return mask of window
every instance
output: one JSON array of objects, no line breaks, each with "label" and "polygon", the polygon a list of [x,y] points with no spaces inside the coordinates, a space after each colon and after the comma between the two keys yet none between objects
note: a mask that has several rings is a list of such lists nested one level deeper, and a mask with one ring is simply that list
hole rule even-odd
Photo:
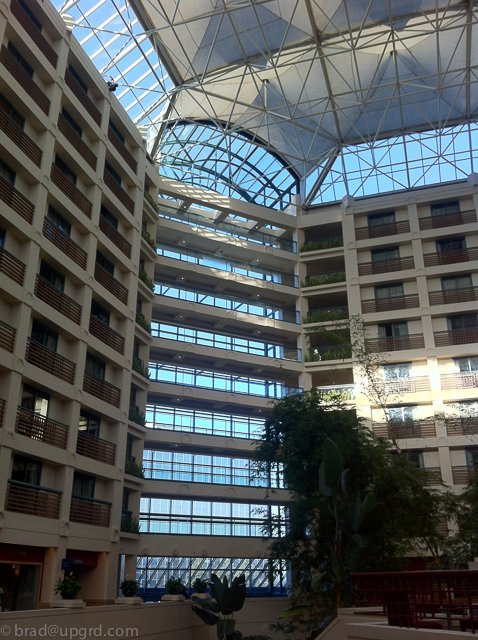
[{"label": "window", "polygon": [[21,115],[0,92],[0,107],[9,117],[12,120],[22,129],[24,128],[25,119]]},{"label": "window", "polygon": [[103,380],[104,380],[105,376],[105,372],[106,366],[104,362],[92,355],[87,353],[85,370],[95,376]]},{"label": "window", "polygon": [[33,73],[34,73],[33,69],[14,46],[10,41],[8,44],[8,50],[22,68],[27,74],[31,78],[33,78]]},{"label": "window", "polygon": [[458,238],[453,238],[436,241],[436,245],[437,251],[439,253],[462,250],[466,249],[466,243],[464,237],[460,237]]},{"label": "window", "polygon": [[375,299],[386,299],[391,298],[400,297],[404,296],[404,288],[402,283],[399,283],[391,285],[381,285],[375,287]]},{"label": "window", "polygon": [[471,275],[467,274],[468,275],[451,276],[449,277],[441,278],[442,290],[447,291],[461,289],[472,288],[473,285]]},{"label": "window", "polygon": [[31,335],[31,339],[45,347],[50,350],[56,352],[58,339],[58,333],[51,330],[47,327],[43,325],[37,320],[33,320],[32,327]]},{"label": "window", "polygon": [[391,407],[388,409],[390,421],[393,422],[414,422],[417,408],[416,406],[401,406],[399,407]]},{"label": "window", "polygon": [[56,154],[55,161],[55,165],[65,176],[72,185],[76,187],[77,178],[76,174],[72,171],[64,161]]},{"label": "window", "polygon": [[412,363],[399,363],[395,364],[382,365],[382,369],[384,374],[384,378],[392,380],[394,379],[407,378],[411,377]]},{"label": "window", "polygon": [[447,321],[448,327],[450,331],[461,330],[478,327],[478,314],[467,314],[456,316],[447,317]]},{"label": "window", "polygon": [[100,419],[99,417],[81,410],[79,421],[79,430],[88,434],[95,437],[99,437],[100,425]]},{"label": "window", "polygon": [[402,453],[404,453],[410,462],[414,464],[417,468],[423,469],[425,468],[424,463],[423,456],[423,452],[421,451],[405,451]]},{"label": "window", "polygon": [[23,408],[45,417],[48,415],[48,412],[50,400],[50,396],[39,390],[29,385],[25,384],[24,383],[22,392],[21,405]]},{"label": "window", "polygon": [[68,69],[71,74],[75,79],[78,84],[84,92],[86,94],[88,90],[86,85],[81,78],[74,68],[71,64],[69,64]]},{"label": "window", "polygon": [[394,323],[389,323],[379,324],[378,327],[379,337],[391,337],[408,336],[408,322],[396,322]]},{"label": "window", "polygon": [[123,136],[119,130],[116,126],[112,121],[110,118],[109,123],[110,128],[114,131],[114,132],[118,138],[119,138],[123,145],[125,144],[125,140]]},{"label": "window", "polygon": [[63,118],[67,121],[70,126],[81,139],[82,137],[82,130],[81,128],[76,122],[73,118],[63,106],[62,110],[62,114]]},{"label": "window", "polygon": [[22,8],[29,17],[31,21],[38,30],[40,33],[42,30],[42,25],[28,7],[24,1],[25,0],[18,0],[18,2]]},{"label": "window", "polygon": [[32,485],[38,486],[40,485],[42,464],[40,461],[16,454],[13,458],[13,461],[11,479],[20,482]]},{"label": "window", "polygon": [[69,222],[62,216],[52,207],[50,206],[48,210],[47,216],[50,221],[64,233],[68,236],[70,236],[71,226]]},{"label": "window", "polygon": [[5,244],[6,233],[5,229],[4,229],[0,227],[0,248],[4,248]]},{"label": "window", "polygon": [[371,227],[377,226],[394,223],[395,221],[395,212],[388,212],[386,213],[381,213],[368,215],[368,226]]},{"label": "window", "polygon": [[120,187],[121,185],[121,178],[119,175],[107,161],[105,161],[105,169],[113,178],[117,183]]},{"label": "window", "polygon": [[59,273],[44,261],[42,259],[40,269],[40,276],[60,291],[63,292],[64,290],[64,284],[65,280],[64,276]]},{"label": "window", "polygon": [[466,453],[466,459],[467,465],[468,467],[472,467],[478,469],[478,448],[475,448],[471,449],[467,449],[465,453]]},{"label": "window", "polygon": [[72,495],[76,497],[94,498],[95,478],[81,473],[75,472],[74,475],[73,484]]},{"label": "window", "polygon": [[449,202],[431,205],[431,216],[448,215],[455,214],[460,212],[460,206],[458,201],[453,201]]},{"label": "window", "polygon": [[466,373],[467,372],[478,372],[478,356],[469,356],[471,357],[455,358],[454,361],[457,371]]},{"label": "window", "polygon": [[103,205],[101,205],[101,214],[109,223],[112,226],[116,229],[118,228],[118,221],[116,217]]},{"label": "window", "polygon": [[91,315],[95,317],[108,327],[110,323],[110,312],[99,304],[99,303],[92,299],[91,310]]},{"label": "window", "polygon": [[371,251],[372,262],[379,262],[386,261],[395,260],[399,258],[399,247],[391,247],[393,248],[379,249],[375,249]]},{"label": "window", "polygon": [[112,276],[114,276],[114,267],[113,263],[108,260],[105,256],[98,251],[97,250],[96,259],[96,263],[98,264],[104,269]]},{"label": "window", "polygon": [[12,186],[14,187],[16,174],[14,170],[2,160],[0,158],[0,177],[2,178]]}]

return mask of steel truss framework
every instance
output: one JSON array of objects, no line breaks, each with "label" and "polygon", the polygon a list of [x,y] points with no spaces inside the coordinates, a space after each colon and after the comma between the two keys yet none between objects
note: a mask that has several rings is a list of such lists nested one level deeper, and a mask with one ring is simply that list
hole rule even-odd
[{"label": "steel truss framework", "polygon": [[68,0],[56,7],[75,18],[75,34],[101,72],[119,82],[118,96],[135,123],[150,125],[150,151],[161,160],[161,172],[178,179],[282,209],[299,187],[305,204],[334,200],[346,194],[363,195],[459,179],[477,169],[478,133],[476,123],[478,108],[477,56],[478,0],[229,0],[129,0]]}]

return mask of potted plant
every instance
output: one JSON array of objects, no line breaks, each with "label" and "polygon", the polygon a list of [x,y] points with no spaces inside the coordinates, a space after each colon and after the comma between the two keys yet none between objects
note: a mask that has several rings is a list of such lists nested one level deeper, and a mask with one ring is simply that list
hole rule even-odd
[{"label": "potted plant", "polygon": [[166,588],[168,592],[168,594],[173,595],[177,595],[181,594],[182,588],[183,587],[182,583],[181,578],[177,578],[171,577],[166,583]]},{"label": "potted plant", "polygon": [[208,581],[202,579],[198,577],[194,581],[191,586],[197,591],[197,593],[203,594],[207,592],[206,591],[208,586]]},{"label": "potted plant", "polygon": [[122,580],[120,584],[120,588],[122,592],[124,597],[134,597],[136,594],[140,586],[139,582],[136,581],[127,576],[127,578]]},{"label": "potted plant", "polygon": [[60,594],[63,599],[75,599],[82,587],[80,583],[71,572],[70,575],[66,576],[62,579],[58,578],[54,591],[55,594]]}]

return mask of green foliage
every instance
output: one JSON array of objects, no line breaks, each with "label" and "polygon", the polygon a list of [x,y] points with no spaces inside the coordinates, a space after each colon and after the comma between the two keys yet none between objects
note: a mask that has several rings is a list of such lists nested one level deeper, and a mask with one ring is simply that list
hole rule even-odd
[{"label": "green foliage", "polygon": [[313,347],[309,353],[305,355],[304,360],[306,362],[323,361],[338,360],[342,360],[351,358],[352,354],[351,345],[339,345],[337,346],[331,346],[326,349],[321,349],[315,353]]},{"label": "green foliage", "polygon": [[142,227],[141,232],[143,239],[149,244],[152,249],[156,252],[156,242],[149,233],[144,227]]},{"label": "green foliage", "polygon": [[318,310],[311,314],[304,316],[302,320],[303,324],[309,324],[323,322],[330,322],[343,320],[348,319],[349,315],[348,309],[331,309],[329,310],[325,309],[323,310]]},{"label": "green foliage", "polygon": [[243,607],[246,596],[246,591],[245,576],[243,575],[234,578],[230,586],[226,577],[221,581],[216,574],[212,574],[209,586],[215,602],[201,599],[193,595],[192,599],[195,604],[192,608],[202,621],[211,626],[217,625],[217,636],[219,640],[242,640],[242,634],[235,629],[236,620],[232,617],[235,611],[239,611]]},{"label": "green foliage", "polygon": [[135,356],[133,356],[132,369],[144,377],[148,379],[149,379],[150,376],[148,368],[143,365],[141,360]]},{"label": "green foliage", "polygon": [[181,578],[177,578],[173,577],[169,578],[166,583],[165,585],[167,590],[169,594],[178,594],[181,592],[183,585]]},{"label": "green foliage", "polygon": [[136,323],[138,324],[144,329],[148,332],[151,333],[151,325],[140,312],[136,312]]},{"label": "green foliage", "polygon": [[208,585],[208,581],[200,578],[198,576],[193,582],[191,586],[199,593],[205,593],[207,589]]},{"label": "green foliage", "polygon": [[139,279],[149,288],[154,292],[154,284],[153,280],[149,277],[144,269],[140,268],[138,274]]},{"label": "green foliage", "polygon": [[125,578],[120,583],[120,589],[125,597],[130,597],[135,595],[140,587],[140,583],[137,581],[129,578]]},{"label": "green foliage", "polygon": [[71,572],[70,576],[66,576],[63,578],[58,578],[54,589],[54,593],[57,594],[72,596],[76,596],[82,588],[81,584]]},{"label": "green foliage", "polygon": [[139,534],[140,530],[139,519],[131,516],[123,516],[121,519],[121,531],[126,533]]},{"label": "green foliage", "polygon": [[144,197],[157,213],[159,213],[159,205],[149,193],[150,192],[144,191]]},{"label": "green foliage", "polygon": [[131,404],[130,403],[129,410],[129,420],[138,424],[141,426],[145,426],[146,425],[146,421],[144,413],[139,410],[135,405]]},{"label": "green foliage", "polygon": [[346,276],[345,271],[338,271],[340,272],[327,273],[316,275],[310,278],[305,282],[301,282],[301,288],[336,283],[343,282],[346,280]]},{"label": "green foliage", "polygon": [[300,252],[307,252],[312,251],[321,250],[343,246],[343,237],[338,237],[336,238],[325,238],[321,240],[318,240],[304,243],[301,247]]},{"label": "green foliage", "polygon": [[144,469],[142,465],[143,464],[139,464],[127,457],[125,461],[125,468],[124,473],[130,475],[141,478],[144,478]]}]

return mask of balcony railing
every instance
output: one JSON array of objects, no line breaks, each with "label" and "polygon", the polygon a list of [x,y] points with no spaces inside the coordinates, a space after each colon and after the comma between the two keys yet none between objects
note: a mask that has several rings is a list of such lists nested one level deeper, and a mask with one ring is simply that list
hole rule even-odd
[{"label": "balcony railing", "polygon": [[388,236],[410,232],[410,228],[409,221],[398,221],[400,222],[395,222],[372,226],[360,227],[355,229],[356,240],[370,239]]},{"label": "balcony railing", "polygon": [[6,323],[0,320],[0,348],[5,350],[13,354],[16,333],[16,329],[12,327]]},{"label": "balcony railing", "polygon": [[99,229],[103,232],[129,259],[131,256],[131,245],[107,220],[103,215],[100,215]]},{"label": "balcony railing", "polygon": [[5,409],[5,401],[4,399],[0,399],[0,429],[3,425],[3,421]]},{"label": "balcony railing", "polygon": [[452,466],[452,471],[453,485],[464,485],[468,483],[468,481],[476,477],[478,469],[472,466]]},{"label": "balcony railing", "polygon": [[60,504],[62,492],[52,489],[16,481],[9,479],[7,484],[6,503],[5,509],[8,511],[25,514],[31,516],[44,517],[54,519],[59,519]]},{"label": "balcony railing", "polygon": [[50,101],[44,93],[25,71],[4,45],[2,45],[0,56],[0,62],[43,112],[48,116],[50,109]]},{"label": "balcony railing", "polygon": [[42,151],[33,141],[21,128],[17,123],[13,120],[2,110],[0,110],[0,128],[15,144],[36,166],[41,167]]},{"label": "balcony railing", "polygon": [[337,399],[341,401],[350,401],[355,399],[355,384],[347,384],[345,385],[338,385],[320,386],[313,388],[322,395],[324,399]]},{"label": "balcony railing", "polygon": [[0,247],[0,272],[6,275],[20,285],[23,286],[25,269],[25,264],[4,249]]},{"label": "balcony railing", "polygon": [[475,210],[470,210],[444,215],[438,215],[422,218],[419,219],[420,230],[434,229],[459,225],[474,223],[477,221],[476,212]]},{"label": "balcony railing", "polygon": [[430,305],[434,306],[444,304],[457,304],[473,301],[478,301],[478,287],[468,287],[466,288],[462,288],[451,290],[445,290],[429,292],[429,299]]},{"label": "balcony railing", "polygon": [[332,284],[346,282],[346,272],[343,270],[337,270],[339,271],[323,272],[318,274],[308,275],[305,277],[305,281],[301,283],[301,287],[311,287]]},{"label": "balcony railing", "polygon": [[126,192],[115,180],[111,175],[105,168],[104,170],[103,179],[105,184],[113,193],[116,197],[125,207],[133,216],[134,214],[134,202]]},{"label": "balcony railing", "polygon": [[43,235],[49,240],[67,256],[70,258],[79,266],[84,270],[86,270],[87,253],[67,235],[48,218],[45,216],[43,226]]},{"label": "balcony railing", "polygon": [[373,423],[372,428],[374,435],[381,438],[390,439],[426,438],[436,437],[436,429],[434,420],[422,420],[418,421],[411,421],[384,423]]},{"label": "balcony railing", "polygon": [[92,169],[96,171],[97,162],[97,158],[93,153],[89,147],[70,125],[60,112],[58,119],[58,129],[75,149],[89,165]]},{"label": "balcony railing", "polygon": [[59,422],[43,416],[22,407],[18,407],[15,426],[15,431],[18,433],[34,440],[43,442],[61,449],[66,449],[68,434],[68,426]]},{"label": "balcony railing", "polygon": [[110,521],[111,503],[105,501],[73,495],[72,494],[70,512],[70,521],[94,526],[109,527]]},{"label": "balcony railing", "polygon": [[90,315],[89,331],[92,335],[118,352],[122,355],[124,355],[124,337],[109,327],[92,315]]},{"label": "balcony railing", "polygon": [[388,298],[371,299],[362,301],[362,313],[372,313],[392,311],[420,307],[418,294],[408,294],[410,295],[396,296]]},{"label": "balcony railing", "polygon": [[129,151],[119,138],[113,129],[109,125],[108,130],[108,138],[112,144],[118,152],[134,172],[135,174],[137,171],[137,162]]},{"label": "balcony railing", "polygon": [[305,355],[305,362],[314,362],[350,359],[352,356],[352,348],[350,344],[339,344],[337,345],[330,345],[310,348],[309,353]]},{"label": "balcony railing", "polygon": [[115,278],[96,262],[94,277],[100,284],[117,298],[124,304],[128,305],[128,290]]},{"label": "balcony railing", "polygon": [[55,69],[57,66],[58,56],[52,47],[36,26],[32,23],[31,19],[16,0],[11,0],[10,7],[12,13],[16,18],[46,58]]},{"label": "balcony railing", "polygon": [[383,382],[383,390],[385,394],[402,393],[412,393],[430,390],[430,380],[428,376],[417,377],[400,378],[392,379],[385,379]]},{"label": "balcony railing", "polygon": [[428,254],[424,254],[424,263],[426,267],[438,266],[454,264],[476,260],[478,260],[478,247],[476,248],[464,249],[453,251],[436,252]]},{"label": "balcony railing", "polygon": [[0,176],[0,199],[30,224],[32,224],[35,206],[28,200],[8,182],[4,178]]},{"label": "balcony railing", "polygon": [[478,327],[474,328],[446,331],[440,331],[434,333],[436,347],[451,346],[457,345],[470,344],[478,342]]},{"label": "balcony railing", "polygon": [[448,436],[473,435],[478,434],[478,416],[468,416],[470,417],[452,418],[447,418],[445,422]]},{"label": "balcony railing", "polygon": [[40,275],[36,274],[35,295],[41,300],[78,325],[81,323],[81,315],[82,307],[70,297],[60,291]]},{"label": "balcony railing", "polygon": [[359,275],[364,276],[405,270],[414,269],[414,257],[405,257],[401,258],[372,262],[362,263],[358,265],[359,269]]},{"label": "balcony railing", "polygon": [[92,204],[80,190],[70,182],[62,172],[58,169],[53,162],[50,177],[52,182],[90,219],[92,214]]},{"label": "balcony railing", "polygon": [[84,391],[118,408],[120,407],[121,393],[120,389],[89,372],[85,371],[84,375],[83,388]]},{"label": "balcony railing", "polygon": [[425,347],[423,334],[413,334],[405,336],[383,337],[372,339],[365,339],[365,347],[366,351],[373,353],[388,352],[393,351],[415,349],[420,349]]},{"label": "balcony railing", "polygon": [[315,309],[309,310],[307,316],[303,318],[303,323],[305,324],[323,322],[331,322],[338,321],[349,318],[349,313],[348,306],[340,306],[338,307]]},{"label": "balcony railing", "polygon": [[79,454],[97,461],[111,465],[115,465],[116,447],[114,444],[91,435],[83,431],[79,431],[78,435],[76,451]]},{"label": "balcony railing", "polygon": [[75,369],[76,365],[72,362],[47,348],[30,338],[27,338],[26,360],[33,365],[70,384],[74,383]]},{"label": "balcony railing", "polygon": [[440,376],[441,386],[442,390],[454,389],[461,390],[461,389],[478,388],[478,371],[474,372],[465,372],[446,374]]},{"label": "balcony railing", "polygon": [[65,80],[66,84],[96,123],[100,126],[102,117],[100,112],[88,96],[80,86],[71,72],[67,69],[65,73]]}]

